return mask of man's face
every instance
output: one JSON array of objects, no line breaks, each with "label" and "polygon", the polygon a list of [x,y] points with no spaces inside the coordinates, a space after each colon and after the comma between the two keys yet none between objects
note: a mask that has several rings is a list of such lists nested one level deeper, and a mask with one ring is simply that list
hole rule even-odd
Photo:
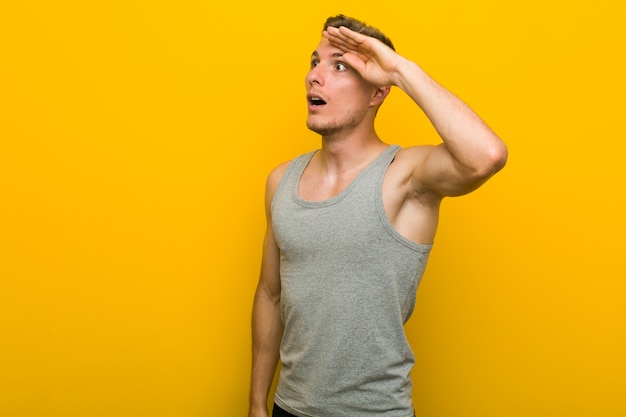
[{"label": "man's face", "polygon": [[359,125],[370,110],[374,111],[370,103],[376,88],[368,83],[342,60],[343,52],[339,49],[331,46],[328,40],[323,37],[317,48],[311,56],[311,65],[305,81],[307,91],[308,113],[307,124],[308,128],[322,135],[331,135],[345,130],[350,131]]}]

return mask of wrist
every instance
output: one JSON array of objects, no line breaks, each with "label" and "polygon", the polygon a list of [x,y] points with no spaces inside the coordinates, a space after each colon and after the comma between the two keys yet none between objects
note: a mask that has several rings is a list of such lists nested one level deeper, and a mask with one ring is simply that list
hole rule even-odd
[{"label": "wrist", "polygon": [[404,58],[397,67],[395,78],[395,85],[404,91],[407,91],[411,89],[416,81],[418,81],[424,77],[425,73],[418,64],[410,60]]},{"label": "wrist", "polygon": [[266,404],[252,405],[252,403],[249,409],[248,417],[266,417],[268,416],[268,412]]}]

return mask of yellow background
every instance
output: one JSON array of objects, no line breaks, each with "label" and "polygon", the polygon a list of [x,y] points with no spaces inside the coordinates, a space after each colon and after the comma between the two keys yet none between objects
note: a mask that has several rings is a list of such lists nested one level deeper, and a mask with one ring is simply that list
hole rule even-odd
[{"label": "yellow background", "polygon": [[[304,77],[325,17],[338,13],[353,15],[383,29],[401,51],[471,105],[509,144],[510,162],[501,173],[474,194],[444,202],[440,229],[407,331],[416,355],[414,397],[418,417],[626,416],[626,289],[624,181],[626,177],[624,7],[620,1],[501,2],[496,0],[411,2],[318,1],[314,2],[107,1],[5,1],[0,8],[0,416],[144,416],[245,416],[247,406],[250,341],[249,318],[258,271],[264,222],[262,193],[266,175],[274,165],[319,146],[318,138],[305,129]],[[399,90],[394,90],[379,114],[378,131],[386,141],[405,145],[438,142],[430,124]]]}]

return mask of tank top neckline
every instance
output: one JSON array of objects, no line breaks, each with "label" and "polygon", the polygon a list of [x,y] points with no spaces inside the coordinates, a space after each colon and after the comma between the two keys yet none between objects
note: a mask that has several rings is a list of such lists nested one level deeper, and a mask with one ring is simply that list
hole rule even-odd
[{"label": "tank top neckline", "polygon": [[319,208],[331,206],[339,202],[345,198],[365,175],[375,166],[385,159],[385,157],[391,154],[395,155],[395,153],[401,148],[397,145],[390,145],[385,149],[371,162],[359,172],[355,178],[338,194],[326,200],[315,201],[307,200],[301,197],[299,193],[299,185],[304,171],[308,166],[313,157],[319,150],[313,151],[301,157],[300,165],[296,174],[292,192],[293,200],[299,205],[311,208]]}]

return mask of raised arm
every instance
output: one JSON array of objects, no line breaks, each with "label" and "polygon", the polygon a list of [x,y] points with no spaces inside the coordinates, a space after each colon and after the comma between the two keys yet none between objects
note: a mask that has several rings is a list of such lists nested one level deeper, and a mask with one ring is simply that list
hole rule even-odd
[{"label": "raised arm", "polygon": [[487,126],[477,114],[451,92],[441,86],[428,75],[415,63],[403,57],[376,39],[352,31],[344,27],[338,28],[329,27],[323,34],[333,45],[344,51],[343,60],[358,72],[365,79],[371,83],[380,86],[397,86],[412,98],[415,103],[422,109],[443,140],[442,145],[412,151],[415,155],[415,163],[412,174],[412,187],[415,192],[420,193],[430,191],[442,196],[462,195],[475,189],[503,167],[507,158],[507,148],[497,135]]},{"label": "raised arm", "polygon": [[264,240],[262,262],[260,276],[254,299],[252,318],[252,362],[249,417],[267,417],[267,399],[279,358],[279,348],[283,330],[280,314],[280,295],[281,291],[280,276],[280,258],[279,249],[274,238],[269,207],[274,193],[284,170],[284,166],[280,166],[269,175],[266,187],[266,208],[267,228]]}]

